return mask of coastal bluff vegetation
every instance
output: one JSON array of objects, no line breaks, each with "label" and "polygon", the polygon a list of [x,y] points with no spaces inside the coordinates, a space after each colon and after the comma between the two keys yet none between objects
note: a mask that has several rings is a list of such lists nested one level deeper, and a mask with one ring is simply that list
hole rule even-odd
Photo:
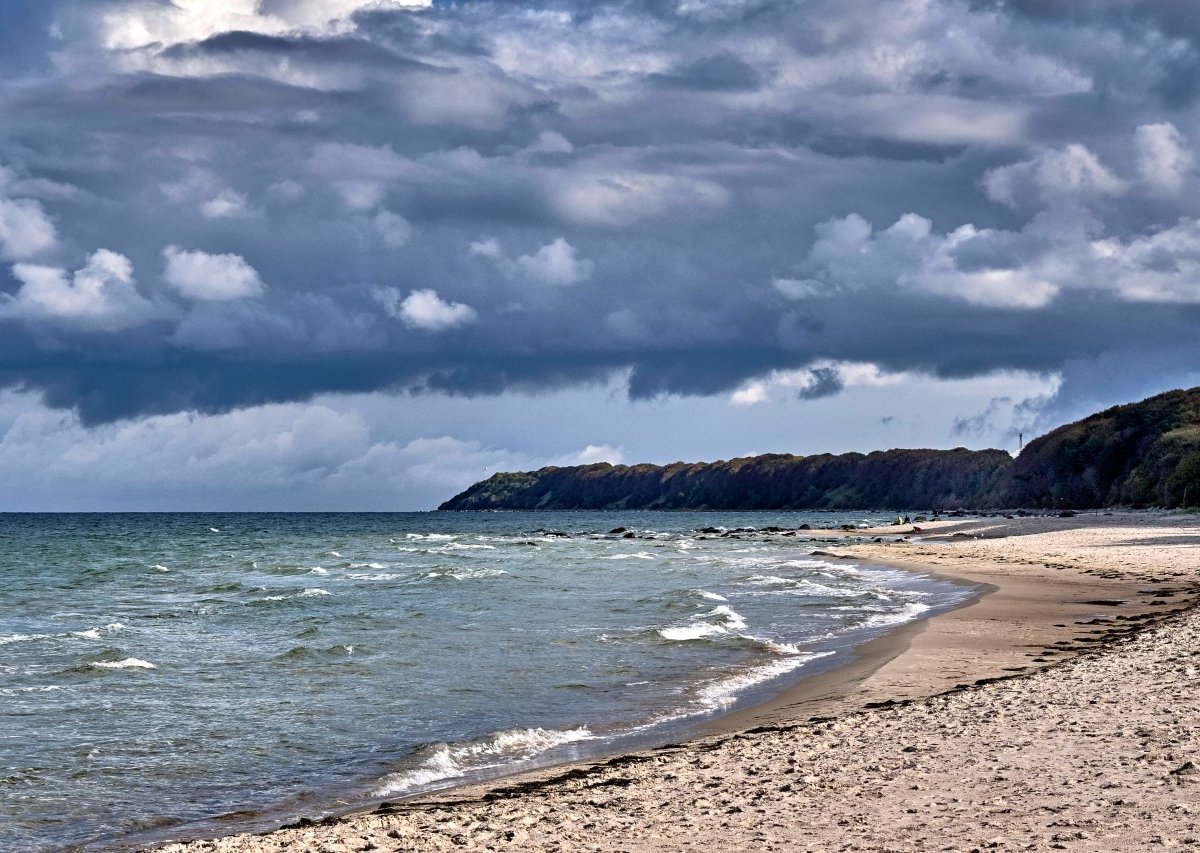
[{"label": "coastal bluff vegetation", "polygon": [[859,453],[809,455],[770,454],[704,463],[613,465],[605,463],[496,474],[443,503],[441,510],[784,510],[903,508],[986,509],[1009,507],[1072,509],[1116,507],[1182,507],[1200,504],[1200,388],[1167,392],[1136,403],[1117,406],[1054,430],[1030,442],[1015,460],[1005,450],[905,449]]}]

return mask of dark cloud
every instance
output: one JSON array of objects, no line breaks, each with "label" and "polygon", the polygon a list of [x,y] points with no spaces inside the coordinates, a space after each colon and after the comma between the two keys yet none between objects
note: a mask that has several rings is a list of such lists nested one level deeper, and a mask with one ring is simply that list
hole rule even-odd
[{"label": "dark cloud", "polygon": [[647,76],[647,82],[670,89],[717,92],[744,92],[756,90],[762,82],[762,77],[757,70],[742,60],[728,54],[720,54],[696,60],[665,73],[653,73]]},{"label": "dark cloud", "polygon": [[[0,90],[0,383],[41,392],[51,406],[77,409],[86,423],[185,410],[216,412],[334,392],[379,391],[476,395],[588,385],[624,373],[631,398],[726,393],[773,371],[809,371],[802,399],[834,396],[846,383],[833,360],[959,378],[1008,369],[1062,375],[1058,412],[1097,395],[1114,401],[1138,382],[1103,383],[1112,364],[1142,365],[1141,344],[1154,340],[1153,385],[1188,377],[1200,324],[1200,234],[1195,149],[1200,136],[1195,18],[1175,4],[935,2],[904,10],[881,0],[786,2],[469,3],[408,9],[347,1],[229,3],[207,18],[168,3],[62,1],[0,15],[0,30],[14,46]],[[126,279],[86,272],[99,249],[128,261]],[[201,266],[182,288],[167,272],[167,247]],[[204,282],[242,271],[244,286]]]},{"label": "dark cloud", "polygon": [[805,400],[813,400],[836,395],[844,389],[845,384],[837,370],[829,367],[819,367],[810,371],[811,384],[796,393],[799,398]]}]

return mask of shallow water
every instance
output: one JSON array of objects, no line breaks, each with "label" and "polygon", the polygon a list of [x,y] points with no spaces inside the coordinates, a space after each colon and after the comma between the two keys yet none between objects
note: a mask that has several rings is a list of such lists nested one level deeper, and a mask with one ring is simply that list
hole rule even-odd
[{"label": "shallow water", "polygon": [[[703,536],[701,527],[823,526],[886,519],[856,513],[631,513],[182,514],[0,515],[0,850],[108,849],[149,840],[274,825],[294,817],[444,786],[481,773],[503,772],[676,736],[689,725],[755,700],[837,659],[852,645],[897,624],[952,606],[970,594],[963,587],[898,571],[813,556],[814,540],[744,532],[738,539]],[[629,527],[635,539],[607,532]]]}]

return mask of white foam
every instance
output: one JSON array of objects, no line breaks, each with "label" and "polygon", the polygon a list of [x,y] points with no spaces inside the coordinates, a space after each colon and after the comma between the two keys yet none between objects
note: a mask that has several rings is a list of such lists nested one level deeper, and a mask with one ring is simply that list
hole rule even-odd
[{"label": "white foam", "polygon": [[316,566],[309,570],[308,574],[323,575],[328,575],[328,570],[320,566]]},{"label": "white foam", "polygon": [[602,557],[599,559],[614,560],[626,560],[633,559],[652,560],[657,559],[655,555],[643,551],[630,554],[622,554],[610,555]]},{"label": "white foam", "polygon": [[125,624],[114,622],[98,627],[77,631],[62,633],[34,634],[0,634],[0,646],[7,645],[13,643],[52,639],[76,638],[87,639],[100,639],[102,632],[109,633],[125,629]]},{"label": "white foam", "polygon": [[332,556],[338,558],[342,558],[342,554],[336,551],[329,551],[327,555]]},{"label": "white foam", "polygon": [[753,575],[746,579],[746,583],[764,586],[772,586],[779,585],[794,586],[796,581],[790,579],[772,575]]},{"label": "white foam", "polygon": [[152,564],[149,568],[162,572],[169,572],[170,570],[169,568],[163,565],[159,564]]},{"label": "white foam", "polygon": [[377,581],[381,581],[397,579],[403,576],[397,573],[356,573],[352,572],[346,574],[345,577],[356,580]]},{"label": "white foam", "polygon": [[[747,628],[745,620],[728,605],[718,605],[713,610],[693,616],[690,624],[659,629],[658,633],[665,639],[673,641],[689,641],[727,634],[733,631],[738,631]],[[705,621],[719,618],[722,622]]]},{"label": "white foam", "polygon": [[443,534],[436,534],[434,533],[428,534],[408,533],[405,538],[409,540],[426,541],[448,541],[456,539],[457,535]]},{"label": "white foam", "polygon": [[743,635],[745,639],[751,640],[757,643],[765,649],[779,655],[793,656],[803,654],[802,650],[796,645],[747,635]]},{"label": "white foam", "polygon": [[0,637],[0,646],[14,643],[46,638],[55,635],[37,635],[15,634],[2,634]]},{"label": "white foam", "polygon": [[108,669],[124,669],[128,668],[155,669],[157,668],[154,664],[137,658],[130,657],[120,661],[112,662],[103,661],[92,663],[93,667]]},{"label": "white foam", "polygon": [[863,623],[862,627],[879,627],[903,623],[915,620],[930,609],[929,605],[918,602],[908,602],[899,610],[887,612],[880,612],[870,617]]},{"label": "white foam", "polygon": [[723,617],[726,621],[724,627],[729,630],[740,630],[746,628],[746,623],[741,615],[736,612],[733,608],[727,605],[720,605],[697,618]]},{"label": "white foam", "polygon": [[387,568],[384,564],[376,562],[360,563],[351,562],[349,568],[355,569],[368,568],[376,570],[381,570]]},{"label": "white foam", "polygon": [[720,602],[725,602],[729,600],[721,595],[701,589],[695,590],[696,594],[705,599]]},{"label": "white foam", "polygon": [[218,528],[214,527],[210,527],[209,530],[214,533],[219,533],[220,531]]},{"label": "white foam", "polygon": [[279,601],[297,598],[304,598],[326,596],[333,595],[328,591],[321,588],[307,588],[299,592],[286,595],[267,596],[262,599],[264,601]]},{"label": "white foam", "polygon": [[721,626],[709,623],[700,622],[692,625],[672,627],[661,629],[657,632],[665,639],[673,641],[687,641],[701,639],[707,637],[728,634],[727,630]]},{"label": "white foam", "polygon": [[0,695],[17,695],[25,693],[61,691],[63,688],[59,686],[29,686],[25,687],[0,689]]},{"label": "white foam", "polygon": [[432,571],[425,574],[424,577],[432,579],[448,577],[458,580],[465,580],[480,579],[500,576],[510,574],[506,571],[501,569],[484,569],[482,568],[457,571]]},{"label": "white foam", "polygon": [[779,677],[801,667],[814,660],[835,654],[828,652],[791,655],[785,658],[726,678],[702,687],[698,694],[698,701],[708,710],[714,710],[726,707],[736,702],[738,695],[747,689]]},{"label": "white foam", "polygon": [[559,730],[532,728],[500,732],[487,741],[470,744],[440,746],[417,768],[386,777],[381,787],[374,792],[374,796],[388,796],[437,782],[458,778],[472,772],[513,763],[526,762],[555,747],[592,738],[592,733],[584,726],[575,729]]}]

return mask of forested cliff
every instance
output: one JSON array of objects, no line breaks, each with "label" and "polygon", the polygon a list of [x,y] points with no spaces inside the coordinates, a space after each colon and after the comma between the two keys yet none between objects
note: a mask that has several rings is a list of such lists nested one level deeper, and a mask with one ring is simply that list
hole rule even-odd
[{"label": "forested cliff", "polygon": [[1180,506],[1200,504],[1200,388],[1168,392],[1138,403],[1116,407],[1059,428],[1031,442],[1015,461],[1003,450],[892,450],[861,454],[799,456],[772,454],[714,462],[624,466],[604,463],[570,467],[548,467],[533,472],[497,474],[474,485],[439,507],[448,510],[517,509],[824,509],[909,508],[932,509],[1017,507],[1084,508],[1115,506]]}]

